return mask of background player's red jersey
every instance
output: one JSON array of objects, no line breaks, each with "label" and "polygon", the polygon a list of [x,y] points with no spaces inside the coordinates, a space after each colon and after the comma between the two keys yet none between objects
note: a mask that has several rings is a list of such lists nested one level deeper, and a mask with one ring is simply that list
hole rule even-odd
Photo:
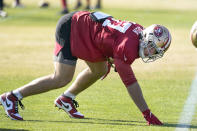
[{"label": "background player's red jersey", "polygon": [[135,59],[139,57],[138,53],[139,51],[139,34],[143,28],[141,25],[131,22],[116,20],[113,18],[108,18],[102,22],[95,22],[90,16],[90,12],[82,11],[74,14],[72,18],[71,29],[71,36],[70,38],[72,55],[87,61],[94,62],[105,61],[109,57],[114,58],[114,63],[119,74],[125,85],[128,86],[136,81],[134,74],[130,66]]}]

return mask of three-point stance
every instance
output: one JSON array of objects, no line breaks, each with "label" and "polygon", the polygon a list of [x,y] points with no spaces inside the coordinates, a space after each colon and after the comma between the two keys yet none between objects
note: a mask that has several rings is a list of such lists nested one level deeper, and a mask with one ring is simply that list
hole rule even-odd
[{"label": "three-point stance", "polygon": [[117,20],[111,16],[101,12],[94,12],[92,13],[85,11],[71,13],[64,16],[58,22],[56,30],[56,40],[54,54],[55,73],[50,75],[39,78],[19,88],[7,93],[2,94],[0,97],[0,101],[4,108],[7,115],[14,120],[24,120],[18,113],[18,103],[22,105],[20,100],[25,97],[38,94],[66,86],[72,79],[75,71],[75,66],[78,58],[83,60],[87,63],[88,67],[79,74],[76,79],[68,89],[54,101],[55,105],[56,106],[64,110],[70,117],[77,118],[85,118],[82,114],[76,110],[78,103],[74,100],[77,95],[84,90],[89,87],[99,79],[106,77],[109,72],[112,65],[114,66],[127,89],[130,96],[143,115],[148,124],[159,125],[163,125],[149,109],[145,101],[140,87],[136,79],[132,70],[131,65],[135,59],[141,57],[144,62],[150,62],[162,57],[170,45],[171,41],[171,36],[167,28],[163,26],[154,24],[144,29],[141,25],[132,22]]}]

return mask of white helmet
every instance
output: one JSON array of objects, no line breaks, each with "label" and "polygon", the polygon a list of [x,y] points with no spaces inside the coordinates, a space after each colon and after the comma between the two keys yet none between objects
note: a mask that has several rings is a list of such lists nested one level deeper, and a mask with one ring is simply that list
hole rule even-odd
[{"label": "white helmet", "polygon": [[194,23],[190,32],[190,33],[191,40],[193,44],[197,49],[197,21],[194,22],[196,23]]},{"label": "white helmet", "polygon": [[[145,63],[155,61],[157,59],[162,57],[167,49],[168,49],[171,43],[171,36],[169,31],[168,30],[168,29],[161,25],[154,24],[150,26],[143,30],[142,35],[142,37],[140,41],[140,46],[139,55]],[[150,50],[151,48],[155,48],[156,49],[156,53],[154,54],[150,54]],[[146,47],[148,51],[148,55],[145,56],[144,51],[144,50]]]}]

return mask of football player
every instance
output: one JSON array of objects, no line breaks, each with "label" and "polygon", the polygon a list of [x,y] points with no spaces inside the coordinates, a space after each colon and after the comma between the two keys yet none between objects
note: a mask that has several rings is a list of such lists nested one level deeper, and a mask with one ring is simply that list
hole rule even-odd
[{"label": "football player", "polygon": [[[76,5],[74,9],[76,10],[77,9],[81,7],[82,5],[81,0],[78,0]],[[95,7],[96,9],[100,9],[101,7],[101,0],[97,0],[97,3]],[[87,4],[86,8],[84,9],[88,10],[91,9],[90,4],[90,0],[86,0]]]},{"label": "football player", "polygon": [[69,13],[67,2],[67,0],[61,0],[62,10],[60,13],[62,14],[66,14]]},{"label": "football player", "polygon": [[[77,9],[81,7],[82,5],[81,0],[77,0],[77,3],[74,9]],[[84,9],[89,10],[90,8],[90,0],[86,0],[87,4],[86,8]]]},{"label": "football player", "polygon": [[22,2],[20,0],[16,0],[14,1],[12,6],[15,8],[24,8],[24,5],[20,3]]},{"label": "football player", "polygon": [[48,2],[44,0],[40,0],[38,4],[40,8],[48,8],[49,6],[49,2]]},{"label": "football player", "polygon": [[137,81],[131,66],[135,59],[141,58],[145,63],[154,61],[162,57],[170,45],[171,43],[171,35],[167,28],[161,25],[154,24],[146,28],[144,28],[140,25],[134,22],[118,20],[107,14],[100,12],[95,12],[91,13],[87,11],[82,11],[78,12],[75,12],[62,16],[59,21],[56,28],[56,40],[54,52],[54,57],[55,73],[50,75],[39,78],[21,87],[10,92],[5,93],[0,96],[0,101],[2,104],[8,117],[14,120],[24,120],[18,113],[18,103],[23,107],[21,100],[25,97],[42,93],[55,89],[63,87],[70,83],[73,78],[77,61],[77,59],[81,59],[85,61],[88,67],[79,74],[76,79],[68,89],[54,101],[54,105],[64,110],[71,118],[84,118],[84,115],[77,110],[78,104],[75,98],[76,96],[101,78],[106,77],[109,72],[111,67],[115,68],[127,89],[129,94],[134,102],[141,112],[148,124],[157,125],[162,125],[162,122],[152,113],[143,96],[140,86]]},{"label": "football player", "polygon": [[97,3],[95,7],[97,9],[101,9],[101,0],[97,0]]},{"label": "football player", "polygon": [[4,6],[3,0],[0,0],[0,17],[6,17],[7,15],[7,13],[3,10]]}]

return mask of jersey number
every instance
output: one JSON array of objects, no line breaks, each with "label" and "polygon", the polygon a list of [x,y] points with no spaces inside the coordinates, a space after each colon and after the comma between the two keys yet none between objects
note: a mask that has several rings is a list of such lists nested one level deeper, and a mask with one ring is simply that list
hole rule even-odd
[{"label": "jersey number", "polygon": [[103,22],[102,26],[107,26],[119,31],[123,33],[124,33],[128,30],[127,29],[133,24],[125,21],[114,20],[116,19],[110,18],[112,19],[107,19]]}]

